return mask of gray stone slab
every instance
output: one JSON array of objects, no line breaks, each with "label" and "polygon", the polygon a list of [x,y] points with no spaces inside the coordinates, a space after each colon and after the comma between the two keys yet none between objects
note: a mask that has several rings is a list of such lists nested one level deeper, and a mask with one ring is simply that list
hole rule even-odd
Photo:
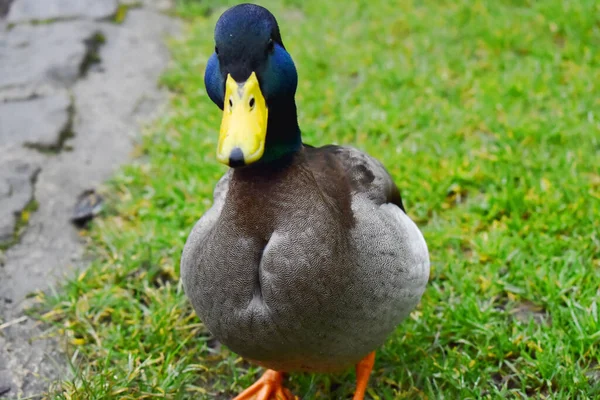
[{"label": "gray stone slab", "polygon": [[[62,355],[57,351],[58,346],[55,341],[41,338],[42,333],[33,320],[27,319],[3,330],[0,339],[0,399],[23,399],[21,388],[26,388],[27,393],[36,394],[26,398],[33,400],[49,398],[42,395],[48,388],[49,382],[38,378],[51,376],[55,374],[64,374],[65,365],[61,360]],[[1,393],[4,387],[4,394]]]},{"label": "gray stone slab", "polygon": [[8,396],[10,392],[13,388],[13,384],[12,380],[8,371],[1,371],[0,369],[0,396]]},{"label": "gray stone slab", "polygon": [[117,0],[14,0],[7,17],[8,23],[18,23],[34,21],[50,21],[60,19],[86,18],[95,19],[102,19],[111,17],[116,13],[118,6]]},{"label": "gray stone slab", "polygon": [[33,198],[35,177],[39,171],[38,167],[25,161],[20,161],[17,160],[0,163],[0,245],[6,245],[12,242],[14,237],[16,223],[20,214],[30,202]]},{"label": "gray stone slab", "polygon": [[[35,186],[35,198],[40,207],[31,216],[28,228],[17,244],[6,250],[4,267],[0,267],[0,321],[18,320],[27,304],[27,294],[36,290],[46,290],[75,268],[84,267],[90,262],[85,256],[81,237],[71,224],[70,219],[79,194],[85,189],[96,188],[113,175],[120,165],[128,160],[140,128],[139,122],[155,117],[169,95],[158,88],[157,81],[170,57],[164,43],[164,36],[178,31],[178,23],[165,15],[137,7],[129,11],[122,24],[104,23],[90,23],[93,29],[103,32],[107,42],[99,49],[100,63],[71,87],[75,112],[73,123],[74,136],[66,144],[73,150],[51,155],[20,147],[10,149],[0,143],[0,160],[26,160],[43,166]],[[56,377],[69,378],[65,359],[54,355],[58,347],[48,340],[30,340],[42,333],[39,326],[18,323],[0,333],[0,372],[8,373],[12,382],[9,398],[44,398],[41,394]]]},{"label": "gray stone slab", "polygon": [[66,91],[62,91],[55,94],[30,100],[0,103],[0,143],[5,146],[18,145],[23,145],[46,150],[59,150],[70,129],[70,123],[71,117],[70,113],[71,101]]},{"label": "gray stone slab", "polygon": [[17,26],[5,33],[0,34],[0,101],[23,99],[36,95],[48,94],[57,88],[70,86],[80,77],[81,69],[88,53],[88,48],[85,42],[94,36],[94,28],[93,24],[77,21],[71,22],[32,26]]}]

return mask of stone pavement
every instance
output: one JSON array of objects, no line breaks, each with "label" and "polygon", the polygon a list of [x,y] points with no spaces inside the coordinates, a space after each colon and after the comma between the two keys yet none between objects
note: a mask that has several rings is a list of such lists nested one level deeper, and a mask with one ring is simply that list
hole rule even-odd
[{"label": "stone pavement", "polygon": [[[29,292],[50,289],[65,273],[86,263],[82,241],[70,219],[78,196],[86,190],[95,188],[110,177],[121,164],[127,161],[141,123],[155,117],[166,99],[166,93],[157,87],[157,80],[170,59],[163,39],[178,32],[180,24],[164,13],[171,5],[169,0],[0,0],[0,398],[39,397],[52,381],[66,373],[66,362],[54,341],[40,338],[44,330],[23,314]],[[116,23],[114,16],[125,9],[127,14],[121,23]]]}]

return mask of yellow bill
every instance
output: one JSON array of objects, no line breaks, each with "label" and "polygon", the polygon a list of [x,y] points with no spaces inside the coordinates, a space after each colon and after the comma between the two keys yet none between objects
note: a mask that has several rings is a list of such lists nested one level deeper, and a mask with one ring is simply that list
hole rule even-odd
[{"label": "yellow bill", "polygon": [[229,74],[226,81],[224,107],[217,152],[218,161],[230,166],[239,166],[248,165],[259,160],[263,156],[267,129],[268,111],[265,100],[262,94],[256,75],[253,71],[247,81],[238,84]]}]

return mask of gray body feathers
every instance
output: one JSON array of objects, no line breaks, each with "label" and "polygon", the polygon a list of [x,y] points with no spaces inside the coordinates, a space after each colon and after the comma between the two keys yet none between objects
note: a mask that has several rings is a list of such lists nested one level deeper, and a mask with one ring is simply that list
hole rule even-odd
[{"label": "gray body feathers", "polygon": [[272,369],[286,371],[334,371],[350,366],[383,344],[388,336],[419,302],[429,277],[429,260],[427,246],[420,231],[403,210],[397,189],[386,170],[378,161],[352,148],[329,146],[321,149],[305,148],[300,156],[280,171],[252,175],[248,172],[228,171],[216,186],[213,205],[196,224],[185,246],[181,263],[181,272],[185,290],[199,316],[213,335],[243,357]]}]

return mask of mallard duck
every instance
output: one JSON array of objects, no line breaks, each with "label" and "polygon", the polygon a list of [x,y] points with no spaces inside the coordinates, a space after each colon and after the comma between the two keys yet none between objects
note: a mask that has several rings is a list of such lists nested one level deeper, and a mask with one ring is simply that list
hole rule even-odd
[{"label": "mallard duck", "polygon": [[295,399],[283,385],[283,374],[302,371],[328,373],[356,366],[357,382],[354,400],[363,399],[378,348],[418,303],[425,289],[429,274],[428,250],[421,232],[405,212],[400,194],[390,175],[379,161],[354,148],[331,145],[317,148],[302,143],[294,96],[298,79],[294,62],[283,44],[276,19],[266,8],[243,3],[225,11],[217,22],[215,30],[215,49],[208,62],[204,78],[208,95],[223,112],[216,158],[230,167],[214,188],[214,204],[195,225],[184,247],[181,262],[181,275],[185,291],[197,314],[214,337],[244,358],[268,369],[257,382],[237,396],[237,400]]}]

